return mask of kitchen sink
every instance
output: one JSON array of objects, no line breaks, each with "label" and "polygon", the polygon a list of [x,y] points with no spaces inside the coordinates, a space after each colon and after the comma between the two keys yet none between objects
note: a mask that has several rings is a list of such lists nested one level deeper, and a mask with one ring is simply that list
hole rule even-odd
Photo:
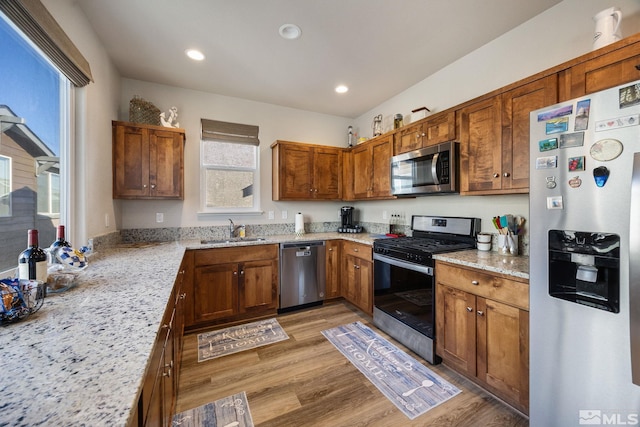
[{"label": "kitchen sink", "polygon": [[266,239],[262,237],[246,237],[244,238],[231,238],[223,239],[201,240],[201,244],[226,244],[233,243],[248,242],[265,241]]}]

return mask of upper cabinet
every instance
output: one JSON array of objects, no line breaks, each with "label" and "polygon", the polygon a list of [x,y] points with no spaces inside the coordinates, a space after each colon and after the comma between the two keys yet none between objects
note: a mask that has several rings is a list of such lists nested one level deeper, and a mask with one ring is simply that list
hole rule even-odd
[{"label": "upper cabinet", "polygon": [[184,184],[183,179],[185,131],[180,129],[132,123],[112,121],[113,147],[113,198],[126,199],[177,199],[182,200],[184,196]]},{"label": "upper cabinet", "polygon": [[276,141],[272,146],[272,200],[340,200],[342,196],[342,149],[337,147],[324,146],[284,141]]},{"label": "upper cabinet", "polygon": [[396,155],[448,141],[456,139],[455,111],[453,109],[437,113],[427,118],[403,128],[397,131],[394,136],[394,148],[393,155]]},{"label": "upper cabinet", "polygon": [[564,101],[640,79],[640,40],[633,41],[639,37],[632,37],[608,46],[585,56],[575,64],[559,72],[560,80],[560,101]]},{"label": "upper cabinet", "polygon": [[457,111],[457,116],[461,147],[460,163],[461,177],[461,194],[483,194],[528,193],[529,177],[529,112],[557,102],[557,75],[552,75],[515,88],[505,92],[464,107]]},{"label": "upper cabinet", "polygon": [[392,142],[393,134],[386,134],[363,143],[353,148],[349,154],[351,158],[349,163],[353,166],[349,173],[352,175],[353,195],[353,200],[392,198],[390,183],[390,160],[392,153]]}]

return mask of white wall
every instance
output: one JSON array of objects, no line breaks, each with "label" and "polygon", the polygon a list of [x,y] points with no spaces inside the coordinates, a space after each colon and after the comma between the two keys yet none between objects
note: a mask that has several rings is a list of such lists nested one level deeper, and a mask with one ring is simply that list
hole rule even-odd
[{"label": "white wall", "polygon": [[[73,0],[43,0],[43,3],[85,57],[89,61],[94,81],[84,88],[78,89],[76,99],[74,164],[75,174],[72,180],[73,209],[71,221],[67,226],[70,231],[70,239],[77,246],[85,244],[88,238],[115,231],[115,218],[121,215],[115,209],[112,199],[111,156],[111,120],[117,117],[118,105],[120,98],[120,77],[88,22]],[[110,220],[110,227],[105,226],[105,214]]]},{"label": "white wall", "polygon": [[[348,119],[208,93],[123,78],[119,117],[122,121],[128,119],[129,100],[136,94],[166,112],[173,105],[178,108],[180,126],[186,130],[185,165],[185,201],[119,201],[122,208],[122,229],[140,228],[202,226],[228,224],[229,215],[201,217],[197,215],[199,208],[199,153],[200,119],[204,118],[259,126],[260,150],[261,162],[260,166],[261,204],[264,214],[259,216],[232,216],[235,223],[238,218],[245,224],[260,223],[293,223],[295,212],[302,211],[307,222],[338,220],[340,202],[272,202],[271,197],[271,144],[278,139],[344,147],[347,143],[347,128],[350,123]],[[164,213],[164,223],[156,223],[154,215],[158,212]],[[269,221],[267,214],[270,210],[274,211],[276,220]],[[287,210],[288,218],[282,219],[282,210]]]},{"label": "white wall", "polygon": [[[554,7],[480,48],[364,114],[354,121],[354,126],[361,136],[371,137],[373,117],[381,113],[385,119],[384,123],[391,124],[394,113],[410,114],[411,110],[425,105],[433,112],[441,111],[582,55],[592,50],[592,39],[595,26],[592,18],[598,11],[617,5],[623,13],[622,29],[624,37],[640,31],[640,0],[618,0],[613,3],[609,0],[565,0]],[[528,196],[485,196],[479,197],[441,196],[416,198],[412,200],[393,202],[392,209],[399,205],[406,214],[466,215],[482,217],[482,230],[492,231],[490,219],[496,214],[510,213],[528,216]],[[389,203],[356,203],[366,221],[381,221],[383,210],[389,209]]]}]

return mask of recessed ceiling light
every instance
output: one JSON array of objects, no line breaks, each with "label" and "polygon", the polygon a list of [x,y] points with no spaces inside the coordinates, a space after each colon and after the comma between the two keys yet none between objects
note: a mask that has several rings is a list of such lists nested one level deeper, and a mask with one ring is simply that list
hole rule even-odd
[{"label": "recessed ceiling light", "polygon": [[279,35],[285,39],[292,40],[298,39],[301,35],[301,29],[297,25],[291,24],[283,24],[279,29]]},{"label": "recessed ceiling light", "polygon": [[192,59],[197,61],[201,61],[205,59],[205,57],[203,53],[198,50],[194,49],[187,49],[185,52],[188,57]]},{"label": "recessed ceiling light", "polygon": [[338,85],[335,89],[336,92],[339,93],[345,93],[350,89],[347,86],[343,85]]}]

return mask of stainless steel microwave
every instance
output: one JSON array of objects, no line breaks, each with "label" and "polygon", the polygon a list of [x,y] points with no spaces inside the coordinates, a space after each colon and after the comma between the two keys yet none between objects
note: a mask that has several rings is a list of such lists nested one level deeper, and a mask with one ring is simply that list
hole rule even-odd
[{"label": "stainless steel microwave", "polygon": [[458,144],[455,140],[435,145],[391,157],[391,182],[392,194],[398,196],[413,196],[443,193],[458,193]]}]

